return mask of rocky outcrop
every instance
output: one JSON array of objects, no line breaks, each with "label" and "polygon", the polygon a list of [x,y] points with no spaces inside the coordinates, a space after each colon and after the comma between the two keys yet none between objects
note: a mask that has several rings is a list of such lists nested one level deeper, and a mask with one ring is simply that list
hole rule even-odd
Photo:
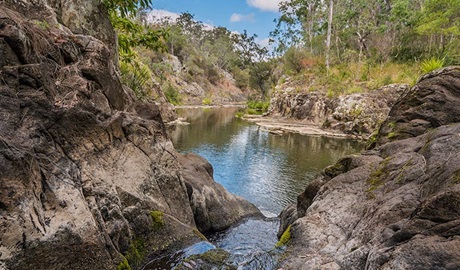
[{"label": "rocky outcrop", "polygon": [[389,116],[382,124],[373,146],[383,144],[392,141],[419,136],[431,129],[447,124],[460,122],[460,91],[460,67],[449,67],[447,68],[438,70],[421,77],[416,85],[404,94],[390,111]]},{"label": "rocky outcrop", "polygon": [[[194,177],[206,179],[196,185],[185,173],[187,169],[204,163],[195,164],[191,161],[184,165],[181,161],[183,157],[175,151],[166,133],[159,106],[137,101],[131,90],[121,85],[115,59],[115,36],[113,30],[104,26],[107,21],[106,12],[100,2],[91,0],[61,1],[7,1],[0,2],[0,269],[115,269],[138,268],[155,256],[202,240],[202,235],[196,228],[219,230],[226,228],[239,219],[259,212],[254,206],[230,194],[214,183],[209,173],[201,170],[194,172]],[[194,187],[193,194],[218,194],[204,204],[197,204],[189,198],[189,186]],[[233,203],[235,211],[231,212],[225,206],[221,216],[214,214],[219,208]],[[193,214],[200,212],[209,214],[198,218]]]},{"label": "rocky outcrop", "polygon": [[213,181],[213,169],[206,159],[194,154],[190,153],[178,157],[179,162],[182,166],[185,183],[190,203],[198,229],[202,232],[212,232],[221,231],[228,228],[228,224],[233,224],[239,221],[242,217],[259,213],[258,209],[253,205],[240,197],[230,194],[219,184]]},{"label": "rocky outcrop", "polygon": [[325,128],[341,131],[347,134],[358,135],[369,135],[377,129],[382,121],[387,117],[391,107],[395,102],[400,94],[407,90],[408,85],[401,85],[395,84],[382,87],[371,92],[366,93],[352,94],[336,97],[329,97],[320,92],[296,93],[294,89],[287,87],[284,91],[280,85],[271,100],[268,116],[277,117],[290,118],[318,125]]},{"label": "rocky outcrop", "polygon": [[[288,244],[286,259],[283,263],[283,269],[460,269],[460,226],[460,135],[460,123],[455,123],[422,132],[415,136],[385,144],[361,154],[344,158],[336,164],[325,169],[299,196],[295,211],[290,208],[285,210],[282,230],[290,226],[291,239]],[[404,104],[416,105],[411,100],[420,100],[427,96],[428,88],[440,90],[444,98],[443,102],[432,103],[434,112],[442,112],[447,110],[453,100],[458,100],[460,86],[455,83],[460,77],[457,68],[448,68],[422,80],[396,103],[392,111],[411,111]],[[412,117],[410,113],[400,115],[406,124]],[[428,121],[423,115],[418,114],[421,119]]]}]

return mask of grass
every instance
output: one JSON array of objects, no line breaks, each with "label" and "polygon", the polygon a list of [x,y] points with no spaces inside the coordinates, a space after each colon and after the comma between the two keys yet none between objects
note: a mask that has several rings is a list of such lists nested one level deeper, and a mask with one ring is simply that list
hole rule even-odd
[{"label": "grass", "polygon": [[420,66],[422,73],[428,73],[435,70],[443,67],[446,60],[433,57],[432,58],[422,61],[421,65]]},{"label": "grass", "polygon": [[303,87],[302,91],[310,91],[315,90],[326,93],[327,96],[331,98],[347,94],[360,93],[366,92],[377,89],[383,86],[395,83],[403,83],[413,85],[419,76],[420,72],[419,63],[376,63],[354,62],[343,64],[339,64],[331,67],[328,75],[324,69],[304,69],[301,74],[294,75],[291,81],[297,82],[296,85],[308,85],[308,87]]}]

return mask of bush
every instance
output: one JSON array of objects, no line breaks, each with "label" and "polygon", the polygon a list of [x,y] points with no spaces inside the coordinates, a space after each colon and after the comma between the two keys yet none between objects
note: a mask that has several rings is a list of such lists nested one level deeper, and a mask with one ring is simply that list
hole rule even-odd
[{"label": "bush", "polygon": [[179,92],[171,83],[172,82],[167,82],[167,83],[163,85],[163,91],[168,101],[169,102],[174,105],[180,105],[181,103],[181,98]]},{"label": "bush", "polygon": [[268,101],[261,101],[249,100],[247,103],[248,109],[256,110],[258,111],[265,112],[267,111],[270,104],[270,102]]},{"label": "bush", "polygon": [[207,106],[212,104],[212,99],[210,98],[204,98],[202,102],[202,104]]},{"label": "bush", "polygon": [[430,58],[423,61],[422,60],[421,66],[421,70],[423,74],[428,73],[439,68],[441,68],[444,66],[445,58],[441,59],[434,57]]},{"label": "bush", "polygon": [[120,61],[121,79],[122,83],[131,88],[139,99],[144,100],[148,98],[151,94],[152,82],[152,73],[148,66],[142,63],[139,58],[135,58],[130,62]]}]

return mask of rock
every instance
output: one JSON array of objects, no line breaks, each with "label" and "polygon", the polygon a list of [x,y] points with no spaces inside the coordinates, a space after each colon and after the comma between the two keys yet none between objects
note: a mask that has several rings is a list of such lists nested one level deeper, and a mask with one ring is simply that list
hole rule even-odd
[{"label": "rock", "polygon": [[387,116],[391,107],[395,102],[398,96],[406,90],[409,86],[402,84],[392,84],[367,93],[353,94],[336,97],[331,98],[320,92],[294,93],[292,88],[288,87],[284,90],[278,89],[271,101],[268,115],[272,117],[283,117],[292,118],[310,123],[316,124],[325,128],[343,131],[345,134],[368,136],[378,128],[380,124]]},{"label": "rock", "polygon": [[228,228],[233,224],[243,218],[251,216],[262,216],[261,212],[255,206],[238,196],[229,193],[219,184],[213,180],[213,168],[205,159],[192,153],[182,155],[178,155],[178,160],[182,167],[184,179],[190,203],[194,216],[197,228],[202,232],[214,232],[224,230]]},{"label": "rock", "polygon": [[[370,151],[366,151],[359,155],[347,157],[341,160],[337,164],[327,168],[314,180],[298,198],[297,209],[298,219],[291,224],[291,240],[288,244],[286,258],[282,265],[283,269],[420,269],[429,267],[435,269],[458,269],[460,265],[460,232],[458,228],[460,223],[460,136],[460,123],[439,126],[428,132],[382,145]],[[441,89],[447,104],[456,99],[459,87],[455,83],[460,74],[451,72],[456,68],[449,68],[431,78],[431,88]],[[411,111],[406,106],[415,97],[406,93],[393,107],[392,111]],[[426,83],[422,79],[419,84],[410,91],[423,88]],[[442,106],[436,115],[443,119]]]},{"label": "rock", "polygon": [[416,85],[406,92],[396,103],[390,112],[388,117],[382,124],[375,142],[371,147],[393,141],[417,136],[423,134],[429,130],[440,126],[458,122],[460,121],[460,108],[458,105],[460,101],[460,67],[447,67],[425,75],[420,79]]},{"label": "rock", "polygon": [[[182,157],[173,147],[166,133],[161,109],[157,105],[138,101],[130,89],[122,86],[114,57],[117,53],[112,28],[105,29],[107,14],[99,1],[88,0],[66,1],[6,1],[0,3],[0,254],[0,269],[89,269],[140,268],[152,258],[203,240],[195,225],[195,220],[215,230],[228,226],[248,213],[257,212],[252,205],[227,193],[224,189],[213,182],[212,177],[205,169],[192,172],[198,183],[184,181],[188,172],[179,161]],[[189,200],[187,185],[193,186],[193,193],[214,196],[216,201],[211,200],[202,205]],[[193,157],[185,168],[201,168],[206,161]],[[196,218],[193,213],[208,213]],[[88,18],[101,20],[88,22]]]}]

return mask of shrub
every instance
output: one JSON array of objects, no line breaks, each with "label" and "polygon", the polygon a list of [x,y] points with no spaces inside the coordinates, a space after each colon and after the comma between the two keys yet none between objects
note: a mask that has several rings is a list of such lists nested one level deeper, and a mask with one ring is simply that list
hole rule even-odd
[{"label": "shrub", "polygon": [[439,68],[441,68],[444,66],[445,58],[441,59],[434,57],[430,58],[423,61],[422,60],[421,67],[421,71],[424,73],[428,73]]},{"label": "shrub", "polygon": [[181,99],[179,91],[170,83],[172,82],[167,82],[167,83],[163,85],[163,91],[168,101],[169,102],[174,105],[180,105],[181,103]]},{"label": "shrub", "polygon": [[203,99],[202,104],[207,106],[212,104],[212,99],[207,97],[208,98],[205,98]]}]

